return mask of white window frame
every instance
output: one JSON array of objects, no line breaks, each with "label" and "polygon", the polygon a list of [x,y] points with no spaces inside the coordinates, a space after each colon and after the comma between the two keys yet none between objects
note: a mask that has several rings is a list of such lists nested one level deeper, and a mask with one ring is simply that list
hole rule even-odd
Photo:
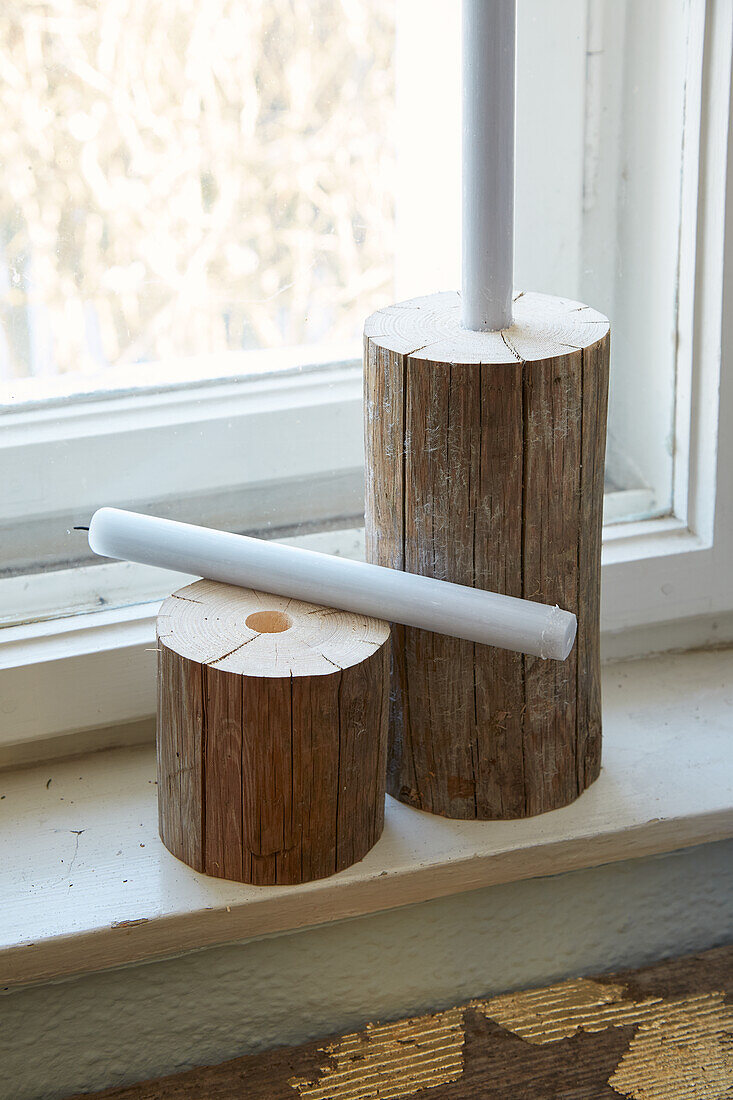
[{"label": "white window frame", "polygon": [[731,64],[733,8],[721,0],[693,1],[690,64],[701,54],[702,79],[690,84],[692,95],[687,103],[680,240],[679,308],[678,312],[674,492],[671,516],[610,527],[604,530],[602,608],[603,630],[614,633],[647,624],[664,626],[675,620],[729,612],[733,607],[733,517],[730,512],[733,489],[733,398],[730,374],[733,367],[732,328],[733,218],[725,216],[733,209],[733,143],[731,139]]},{"label": "white window frame", "polygon": [[[319,369],[302,369],[308,354],[293,348],[287,353],[237,353],[223,361],[195,366],[196,382],[173,385],[163,377],[158,387],[25,407],[6,414],[0,435],[0,464],[24,472],[17,494],[17,518],[73,510],[80,523],[99,502],[93,488],[103,469],[108,502],[123,504],[139,493],[124,455],[134,454],[141,475],[155,467],[157,492],[175,498],[180,468],[187,468],[199,494],[252,482],[264,500],[278,498],[283,508],[263,512],[263,523],[286,528],[299,484],[326,485],[331,526],[353,527],[363,465],[360,363],[350,348]],[[730,140],[733,7],[728,0],[692,0],[690,63],[703,73],[686,108],[682,203],[675,468],[673,514],[657,519],[609,526],[604,530],[602,624],[605,637],[650,627],[645,646],[663,650],[671,623],[733,611],[733,352],[733,216],[733,144]],[[27,618],[0,631],[0,762],[20,744],[103,727],[124,726],[154,713],[154,620],[159,602],[148,597],[160,579],[138,567],[121,564],[9,578],[0,582],[0,606],[7,617]],[[322,547],[355,553],[351,530],[344,547],[343,535],[322,536]],[[134,591],[137,603],[105,609],[102,604],[111,590],[122,601]],[[52,474],[60,441],[64,443],[63,477]],[[40,622],[41,608],[55,604],[58,613]],[[28,485],[35,496],[29,508]]]},{"label": "white window frame", "polygon": [[[323,519],[352,518],[362,510],[361,369],[358,346],[351,346],[338,357],[321,349],[293,348],[274,353],[249,352],[224,354],[212,364],[212,378],[205,378],[206,361],[193,359],[184,364],[196,381],[148,386],[109,394],[102,390],[83,399],[70,397],[25,404],[0,416],[0,471],[5,474],[3,522],[6,528],[3,562],[20,563],[11,573],[25,572],[24,563],[55,569],[93,559],[82,536],[70,533],[73,526],[86,524],[93,510],[114,499],[122,508],[150,501],[163,514],[170,509],[183,520],[188,501],[211,501],[210,507],[198,505],[195,514],[226,526],[229,497],[248,493],[247,515],[252,529],[286,527],[303,521],[297,505],[305,482],[315,491],[324,484],[315,508]],[[49,530],[58,531],[58,543],[51,546],[33,536],[39,528],[47,540]],[[3,601],[6,622],[21,610]]]}]

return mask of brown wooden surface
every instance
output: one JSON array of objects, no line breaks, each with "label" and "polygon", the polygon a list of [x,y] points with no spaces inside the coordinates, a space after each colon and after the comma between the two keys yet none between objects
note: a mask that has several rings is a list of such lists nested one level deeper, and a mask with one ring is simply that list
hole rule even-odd
[{"label": "brown wooden surface", "polygon": [[516,324],[502,333],[466,333],[459,325],[459,303],[456,295],[436,295],[384,309],[370,318],[365,329],[366,558],[378,564],[561,606],[578,614],[578,639],[566,662],[547,661],[404,627],[394,628],[388,792],[421,809],[458,818],[516,818],[544,812],[572,802],[599,774],[601,751],[599,636],[600,558],[609,340],[606,319],[578,303],[525,294],[515,302]]},{"label": "brown wooden surface", "polygon": [[[158,745],[159,822],[161,837],[171,852],[194,868],[214,876],[261,885],[297,883],[325,877],[362,859],[383,830],[388,698],[388,626],[374,619],[202,580],[181,590],[164,603],[158,619],[159,674]],[[247,618],[265,608],[287,615],[288,627],[277,632],[263,632],[247,625]]]},{"label": "brown wooden surface", "polygon": [[432,1014],[385,1024],[370,1024],[362,1031],[252,1056],[94,1095],[112,1100],[380,1100],[415,1096],[433,1100],[628,1100],[720,1100],[733,1094],[733,947],[723,947],[701,954],[665,961],[643,969],[565,981],[546,988],[482,999]]}]

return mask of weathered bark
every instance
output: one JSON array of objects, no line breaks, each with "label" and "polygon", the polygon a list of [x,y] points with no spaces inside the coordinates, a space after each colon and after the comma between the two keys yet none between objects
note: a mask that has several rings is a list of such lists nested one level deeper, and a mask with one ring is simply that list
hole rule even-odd
[{"label": "weathered bark", "polygon": [[388,790],[394,796],[424,810],[457,818],[518,818],[569,804],[598,776],[600,765],[599,587],[609,343],[607,320],[579,303],[527,294],[515,300],[515,324],[498,334],[462,330],[458,295],[440,294],[390,307],[371,316],[365,328],[366,531],[368,560],[386,566],[561,606],[578,614],[578,642],[566,662],[547,661],[405,627],[394,627]]},{"label": "weathered bark", "polygon": [[388,625],[377,620],[210,581],[200,581],[179,591],[164,603],[158,619],[159,673],[158,740],[159,821],[161,837],[171,852],[194,868],[214,876],[262,885],[299,883],[327,876],[363,858],[383,830],[388,696]]}]

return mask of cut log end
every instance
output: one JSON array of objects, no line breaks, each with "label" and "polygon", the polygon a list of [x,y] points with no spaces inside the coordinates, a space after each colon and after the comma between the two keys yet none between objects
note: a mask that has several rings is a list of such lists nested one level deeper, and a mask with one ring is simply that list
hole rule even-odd
[{"label": "cut log end", "polygon": [[160,835],[171,852],[197,870],[219,877],[263,885],[299,883],[330,875],[361,859],[377,840],[383,828],[388,695],[388,624],[367,617],[214,582],[201,580],[180,590],[163,603],[159,616],[158,786]]}]

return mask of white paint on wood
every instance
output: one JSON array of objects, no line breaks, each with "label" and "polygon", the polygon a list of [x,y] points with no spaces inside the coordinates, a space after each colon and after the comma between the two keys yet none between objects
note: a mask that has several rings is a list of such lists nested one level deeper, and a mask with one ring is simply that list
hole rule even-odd
[{"label": "white paint on wood", "polygon": [[154,752],[148,748],[127,748],[0,775],[0,807],[4,841],[0,880],[4,916],[0,930],[0,985],[8,986],[169,955],[199,947],[308,926],[498,884],[662,852],[733,836],[733,760],[729,748],[733,723],[733,651],[679,655],[607,666],[604,677],[604,761],[600,779],[571,806],[533,819],[502,822],[463,822],[430,816],[388,799],[384,836],[362,862],[331,878],[299,887],[261,888],[212,880],[187,868],[165,850],[157,835]]}]

